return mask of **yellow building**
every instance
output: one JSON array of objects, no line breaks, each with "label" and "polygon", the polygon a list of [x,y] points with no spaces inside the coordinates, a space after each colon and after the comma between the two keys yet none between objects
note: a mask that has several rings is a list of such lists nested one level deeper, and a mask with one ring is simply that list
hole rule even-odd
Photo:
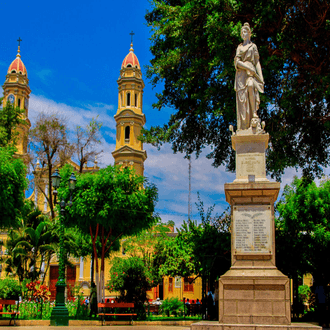
[{"label": "yellow building", "polygon": [[[19,108],[25,111],[22,119],[26,121],[26,125],[21,125],[18,127],[19,137],[18,135],[17,150],[18,148],[17,154],[24,159],[25,162],[27,162],[27,149],[28,133],[31,126],[30,120],[28,118],[28,114],[29,100],[31,91],[29,86],[29,82],[26,67],[21,59],[20,50],[20,46],[18,46],[18,51],[16,57],[9,67],[7,73],[5,82],[2,87],[3,87],[3,103],[4,105],[8,102],[14,106]],[[19,42],[21,41],[19,38]]]},{"label": "yellow building", "polygon": [[[122,62],[118,84],[118,109],[114,117],[116,121],[116,147],[112,154],[117,165],[134,167],[136,174],[144,175],[144,161],[148,158],[142,142],[137,139],[146,120],[143,110],[143,94],[144,84],[140,64],[131,44],[129,52]],[[19,46],[18,53],[14,61],[10,64],[4,85],[4,102],[8,101],[26,111],[23,118],[27,121],[28,125],[19,128],[18,154],[27,157],[27,146],[28,132],[31,124],[28,118],[28,102],[31,91],[28,84],[27,71],[21,59]],[[201,278],[197,279],[193,284],[189,283],[188,279],[165,277],[162,284],[147,292],[149,300],[154,300],[159,297],[162,301],[168,297],[177,297],[181,300],[184,298],[192,300],[201,299],[202,291]],[[91,278],[91,258],[79,258],[70,260],[74,267],[66,270],[66,280],[69,287],[78,284],[83,288],[85,296],[89,295]],[[49,188],[49,183],[45,172],[37,161],[34,174],[38,181],[33,193],[30,197],[45,214],[49,212],[47,200],[44,194],[48,194]],[[48,274],[43,274],[52,293],[52,298],[55,298],[55,286],[58,276],[58,262],[56,256],[53,257]],[[105,264],[105,284],[109,280],[111,260]],[[99,169],[95,160],[94,166],[89,167],[85,166],[83,172],[93,172]],[[116,293],[106,290],[105,294],[106,298],[116,298]],[[126,257],[122,250],[121,250],[112,256]],[[79,167],[74,161],[68,161],[78,171]],[[6,239],[6,233],[2,233],[1,238]],[[5,276],[3,271],[0,276]],[[68,297],[71,291],[67,291]]]},{"label": "yellow building", "polygon": [[147,157],[146,151],[143,148],[142,142],[138,140],[142,128],[146,121],[145,116],[142,111],[143,99],[143,93],[144,83],[142,77],[141,67],[133,49],[133,45],[132,43],[129,53],[123,61],[120,72],[120,76],[118,80],[118,109],[116,114],[114,117],[116,121],[116,146],[115,150],[112,154],[115,160],[115,165],[131,166],[134,167],[138,175],[143,175],[144,171],[144,162]]}]

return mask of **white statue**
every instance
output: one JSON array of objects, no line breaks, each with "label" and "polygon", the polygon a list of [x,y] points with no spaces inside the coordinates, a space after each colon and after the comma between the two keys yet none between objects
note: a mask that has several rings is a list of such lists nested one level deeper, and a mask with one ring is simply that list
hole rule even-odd
[{"label": "white statue", "polygon": [[256,127],[256,125],[260,126],[260,121],[257,114],[260,102],[259,92],[264,93],[264,81],[261,68],[257,46],[250,41],[251,32],[249,23],[245,23],[241,30],[241,35],[243,42],[237,48],[234,64],[236,69],[235,85],[236,97],[237,119],[237,130],[245,130],[251,127]]}]

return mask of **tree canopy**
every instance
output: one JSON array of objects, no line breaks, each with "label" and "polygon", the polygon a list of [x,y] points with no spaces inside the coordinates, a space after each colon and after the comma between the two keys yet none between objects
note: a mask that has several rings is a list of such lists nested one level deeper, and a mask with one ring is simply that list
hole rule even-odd
[{"label": "tree canopy", "polygon": [[241,43],[240,29],[244,22],[249,22],[252,29],[252,41],[258,46],[265,84],[265,94],[261,95],[259,117],[266,122],[266,130],[270,135],[270,145],[267,151],[267,170],[273,177],[280,178],[286,167],[301,167],[305,174],[320,175],[322,171],[321,167],[329,165],[330,118],[329,114],[330,50],[330,3],[326,1],[277,0],[273,1],[259,0],[251,2],[240,0],[151,0],[152,10],[146,14],[147,22],[152,31],[151,44],[152,59],[146,73],[153,85],[162,84],[163,91],[157,95],[159,101],[153,106],[159,110],[165,107],[174,108],[168,123],[145,130],[143,140],[159,147],[166,142],[172,143],[173,152],[183,152],[188,156],[195,151],[197,157],[205,146],[211,147],[207,157],[213,159],[215,167],[226,163],[228,170],[234,170],[234,153],[231,147],[229,125],[236,125],[236,110],[234,85],[235,69],[233,64],[236,48]]},{"label": "tree canopy", "polygon": [[153,278],[152,265],[147,261],[149,260],[136,256],[132,256],[128,258],[123,258],[117,257],[113,260],[110,271],[110,279],[108,283],[108,290],[111,292],[115,291],[120,293],[119,300],[125,302],[135,302],[135,311],[138,315],[138,319],[145,319],[146,316],[144,303],[148,301],[147,292],[148,291],[158,284],[159,278]]},{"label": "tree canopy", "polygon": [[[98,294],[102,288],[104,297],[104,260],[107,253],[117,247],[120,239],[125,236],[135,235],[144,229],[150,228],[157,220],[157,216],[154,213],[155,206],[157,199],[157,188],[148,182],[144,177],[136,175],[132,169],[112,166],[102,169],[95,173],[77,174],[77,179],[76,188],[73,192],[72,201],[72,206],[67,208],[67,215],[65,221],[65,226],[72,227],[76,227],[84,233],[88,233],[91,235],[96,265],[96,284],[100,283]],[[61,173],[62,179],[59,194],[60,199],[68,200],[70,193],[67,184],[71,171],[64,167]],[[97,253],[96,243],[99,236],[102,248],[101,255]],[[101,258],[101,265],[100,282],[98,280],[98,258]]]},{"label": "tree canopy", "polygon": [[[54,168],[60,165],[64,165],[67,160],[69,160],[73,153],[74,149],[73,145],[69,143],[67,136],[68,134],[68,129],[66,119],[57,114],[52,114],[40,113],[35,123],[29,133],[30,139],[29,147],[31,159],[34,159],[35,155],[40,161],[40,163],[34,172],[34,182],[35,184],[45,197],[50,209],[51,217],[54,218],[55,216],[53,201],[53,196],[51,186],[51,178]],[[46,172],[46,186],[44,175]],[[48,185],[48,190],[44,188]]]},{"label": "tree canopy", "polygon": [[[19,125],[24,125],[28,124],[22,119],[22,114],[26,111],[23,109],[18,108],[20,107],[14,107],[11,103],[7,102],[0,111],[0,147],[7,147],[8,145],[15,146],[16,141],[18,136],[16,129]],[[0,98],[0,105],[3,101],[3,98]]]},{"label": "tree canopy", "polygon": [[[67,208],[68,214],[65,222],[67,226],[78,226],[83,232],[89,232],[91,225],[95,227],[98,224],[103,227],[107,231],[111,230],[113,236],[120,235],[133,235],[144,229],[151,227],[157,219],[153,213],[157,197],[157,188],[143,177],[137,175],[130,169],[111,166],[101,169],[95,173],[87,173],[83,175],[77,175],[77,181],[76,188],[73,192],[72,206]],[[61,193],[58,194],[60,198],[65,197],[66,201],[70,196],[65,177],[61,182]]]},{"label": "tree canopy", "polygon": [[[21,159],[15,158],[15,153],[17,150],[15,145],[18,135],[16,129],[20,124],[22,125],[27,124],[21,119],[21,115],[25,111],[13,106],[9,102],[0,109],[0,228],[7,228],[14,227],[18,224],[17,220],[21,217],[21,212],[23,208],[25,195],[24,192],[27,187],[26,172],[26,167]],[[0,97],[0,104],[2,104],[3,99]]]},{"label": "tree canopy", "polygon": [[21,216],[21,212],[24,206],[25,190],[27,187],[27,181],[25,177],[26,173],[26,167],[21,159],[14,158],[14,149],[11,147],[0,147],[0,228],[7,228],[14,227]]},{"label": "tree canopy", "polygon": [[277,210],[279,215],[276,222],[277,232],[276,238],[277,254],[277,267],[292,278],[297,275],[312,274],[315,282],[325,286],[330,282],[330,278],[327,266],[330,261],[329,253],[330,243],[330,181],[326,181],[318,186],[314,182],[304,178],[301,179],[295,178],[291,185],[285,187],[281,201],[277,205]]},{"label": "tree canopy", "polygon": [[215,281],[230,268],[231,261],[230,246],[230,235],[229,231],[230,225],[230,216],[226,213],[219,215],[212,216],[214,207],[211,207],[205,212],[203,203],[198,196],[200,202],[196,204],[201,218],[201,223],[199,224],[192,220],[185,222],[178,230],[178,234],[175,238],[163,236],[165,238],[156,244],[153,265],[154,271],[160,274],[160,276],[179,276],[187,278],[191,276],[202,277],[203,281],[202,290],[204,297],[206,294],[206,281],[209,281],[209,288],[212,287]]}]

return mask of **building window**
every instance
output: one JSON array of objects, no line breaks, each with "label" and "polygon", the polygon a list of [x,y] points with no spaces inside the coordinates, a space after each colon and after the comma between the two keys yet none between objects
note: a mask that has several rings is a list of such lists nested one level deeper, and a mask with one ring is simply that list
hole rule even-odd
[{"label": "building window", "polygon": [[138,100],[138,96],[139,95],[135,94],[135,107],[137,107],[138,106],[137,101]]},{"label": "building window", "polygon": [[130,126],[126,126],[125,129],[125,143],[129,143],[130,137]]},{"label": "building window", "polygon": [[169,292],[173,292],[173,278],[170,277],[169,280],[168,290]]},{"label": "building window", "polygon": [[193,282],[192,284],[193,278],[189,277],[190,278],[185,278],[184,281],[184,291],[187,292],[191,292],[195,291],[193,289]]},{"label": "building window", "polygon": [[130,106],[130,94],[128,91],[127,96],[127,106]]},{"label": "building window", "polygon": [[20,109],[21,103],[21,99],[19,97],[18,102],[18,106]]},{"label": "building window", "polygon": [[120,107],[124,106],[123,105],[122,98],[122,94],[120,94]]}]

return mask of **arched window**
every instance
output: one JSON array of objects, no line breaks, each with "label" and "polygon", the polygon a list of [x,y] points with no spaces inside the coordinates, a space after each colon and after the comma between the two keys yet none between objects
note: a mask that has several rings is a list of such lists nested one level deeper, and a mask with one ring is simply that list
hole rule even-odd
[{"label": "arched window", "polygon": [[139,95],[135,94],[135,107],[139,106],[138,105],[137,103],[138,101],[138,96]]},{"label": "arched window", "polygon": [[20,109],[21,103],[21,99],[19,97],[18,102],[18,106]]},{"label": "arched window", "polygon": [[130,137],[130,126],[126,126],[125,129],[125,143],[129,143]]},{"label": "arched window", "polygon": [[127,96],[127,101],[126,105],[129,106],[130,106],[130,94],[128,91]]}]

